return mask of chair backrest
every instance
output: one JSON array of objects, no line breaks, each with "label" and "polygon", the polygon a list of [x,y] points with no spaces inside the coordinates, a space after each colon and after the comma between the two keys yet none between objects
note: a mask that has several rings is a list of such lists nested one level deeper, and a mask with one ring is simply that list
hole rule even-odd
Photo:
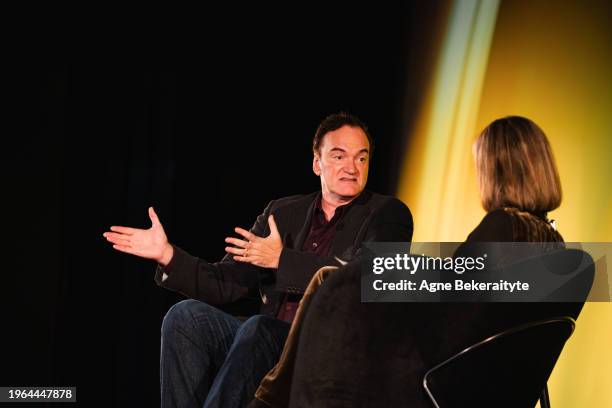
[{"label": "chair backrest", "polygon": [[574,331],[575,321],[569,317],[559,317],[523,324],[493,335],[468,347],[427,371],[423,379],[423,386],[436,408],[493,406],[498,407],[534,407],[548,379],[566,341]]}]

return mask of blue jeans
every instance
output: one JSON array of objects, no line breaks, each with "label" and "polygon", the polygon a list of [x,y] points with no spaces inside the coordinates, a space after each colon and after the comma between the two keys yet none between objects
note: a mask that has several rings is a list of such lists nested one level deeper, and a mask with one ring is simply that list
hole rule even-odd
[{"label": "blue jeans", "polygon": [[207,408],[216,407],[229,408],[246,406],[254,397],[254,393],[265,374],[277,363],[290,327],[288,323],[263,315],[253,316],[244,322],[205,303],[195,300],[184,300],[172,306],[163,320],[162,327],[160,367],[161,407],[203,407]]}]

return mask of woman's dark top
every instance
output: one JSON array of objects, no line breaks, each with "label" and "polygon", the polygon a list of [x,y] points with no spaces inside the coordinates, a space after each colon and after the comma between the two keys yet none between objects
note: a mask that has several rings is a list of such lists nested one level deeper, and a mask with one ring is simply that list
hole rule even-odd
[{"label": "woman's dark top", "polygon": [[487,214],[480,223],[467,237],[466,242],[562,242],[563,238],[554,228],[547,218],[545,214],[534,214],[514,208],[505,208],[492,211]]}]

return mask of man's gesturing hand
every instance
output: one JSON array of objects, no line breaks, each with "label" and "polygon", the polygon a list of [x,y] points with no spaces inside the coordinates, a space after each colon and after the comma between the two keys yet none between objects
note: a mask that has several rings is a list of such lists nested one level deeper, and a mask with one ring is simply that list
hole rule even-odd
[{"label": "man's gesturing hand", "polygon": [[109,229],[114,232],[105,232],[103,235],[108,241],[114,244],[113,248],[119,251],[145,258],[154,260],[165,267],[170,261],[173,255],[173,248],[169,243],[163,227],[152,206],[148,210],[152,225],[149,229],[141,229],[118,226],[113,226]]},{"label": "man's gesturing hand", "polygon": [[253,264],[260,267],[277,269],[279,264],[279,260],[283,247],[280,235],[272,215],[269,215],[268,222],[270,229],[270,234],[265,238],[256,236],[250,232],[239,227],[235,228],[235,232],[241,235],[245,240],[241,239],[229,237],[225,239],[226,242],[235,245],[235,247],[225,247],[226,252],[234,254],[234,260]]}]

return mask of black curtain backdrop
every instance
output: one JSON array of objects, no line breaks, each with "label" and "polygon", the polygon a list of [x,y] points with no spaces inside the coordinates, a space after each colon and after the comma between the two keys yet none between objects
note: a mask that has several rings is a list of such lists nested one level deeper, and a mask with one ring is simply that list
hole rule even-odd
[{"label": "black curtain backdrop", "polygon": [[[328,114],[345,109],[366,121],[376,141],[368,188],[386,194],[394,194],[409,129],[416,114],[426,78],[431,74],[435,29],[446,14],[446,1],[376,5],[274,10],[211,10],[197,26],[190,20],[190,29],[170,37],[163,19],[156,22],[163,34],[134,33],[128,36],[98,36],[94,42],[73,31],[64,45],[69,54],[16,61],[14,73],[6,77],[10,106],[5,112],[12,131],[5,133],[2,165],[5,211],[4,215],[3,336],[0,386],[75,385],[81,406],[157,406],[159,402],[159,370],[160,324],[167,309],[182,298],[153,284],[154,263],[113,251],[101,234],[112,225],[150,227],[146,207],[154,205],[171,241],[195,255],[214,262],[224,256],[224,240],[237,225],[248,228],[270,199],[318,190],[319,182],[312,172],[311,138],[319,122]],[[41,47],[55,52],[55,42],[40,35]]]}]

